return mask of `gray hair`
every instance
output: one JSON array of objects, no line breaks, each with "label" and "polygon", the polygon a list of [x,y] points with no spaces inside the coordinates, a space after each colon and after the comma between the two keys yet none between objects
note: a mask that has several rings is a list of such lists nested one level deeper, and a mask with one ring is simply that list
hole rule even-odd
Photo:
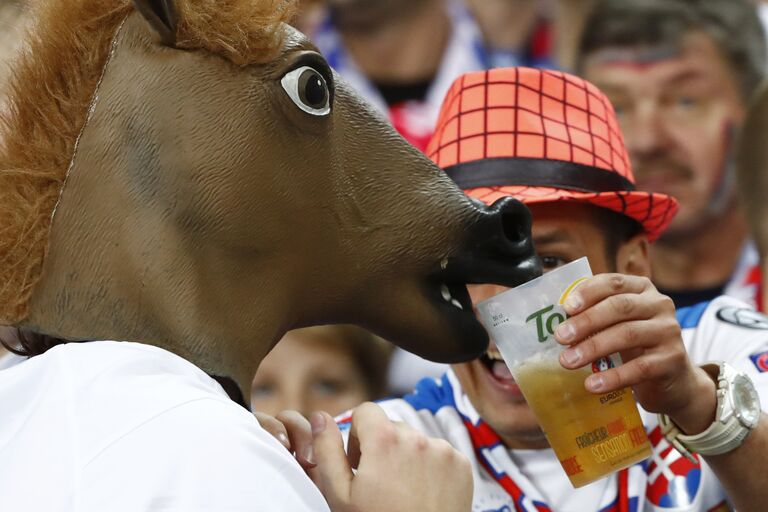
[{"label": "gray hair", "polygon": [[698,30],[710,36],[735,72],[745,101],[749,99],[766,74],[766,47],[765,34],[754,5],[747,0],[600,0],[593,9],[586,22],[579,48],[577,67],[581,70],[585,58],[593,52],[610,47],[624,47],[678,45],[685,34]]}]

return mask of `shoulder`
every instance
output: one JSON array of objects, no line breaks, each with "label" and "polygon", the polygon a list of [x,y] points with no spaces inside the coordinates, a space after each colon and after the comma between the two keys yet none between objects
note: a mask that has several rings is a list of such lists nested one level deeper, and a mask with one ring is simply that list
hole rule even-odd
[{"label": "shoulder", "polygon": [[204,398],[182,404],[164,412],[121,436],[85,465],[82,480],[92,491],[82,495],[87,510],[110,510],[113,503],[129,504],[124,510],[150,510],[155,503],[163,502],[169,510],[291,510],[304,511],[327,510],[321,495],[284,447],[263,430],[249,412],[234,403]]},{"label": "shoulder", "polygon": [[721,296],[709,302],[678,310],[678,320],[683,331],[683,340],[690,357],[695,364],[702,364],[709,361],[722,360],[736,365],[745,371],[758,370],[762,372],[768,369],[768,318],[744,302],[727,296]]},{"label": "shoulder", "polygon": [[760,331],[768,332],[768,317],[757,311],[750,305],[737,299],[726,296],[720,296],[710,301],[704,302],[688,307],[677,309],[677,318],[682,329],[719,329],[734,330],[738,332]]}]

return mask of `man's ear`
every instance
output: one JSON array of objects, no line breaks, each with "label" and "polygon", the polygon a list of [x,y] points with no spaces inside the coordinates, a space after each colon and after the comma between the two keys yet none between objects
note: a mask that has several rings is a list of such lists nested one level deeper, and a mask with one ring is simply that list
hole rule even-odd
[{"label": "man's ear", "polygon": [[616,255],[616,264],[617,272],[624,274],[651,277],[651,268],[649,250],[649,243],[645,233],[639,233],[620,245]]},{"label": "man's ear", "polygon": [[152,28],[160,37],[161,41],[164,45],[173,47],[176,42],[176,33],[178,21],[178,12],[173,0],[132,0],[138,12],[142,15]]}]

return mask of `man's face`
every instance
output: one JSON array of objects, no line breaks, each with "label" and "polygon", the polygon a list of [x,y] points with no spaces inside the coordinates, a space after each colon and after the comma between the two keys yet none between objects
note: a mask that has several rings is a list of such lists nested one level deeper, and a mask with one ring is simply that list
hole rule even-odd
[{"label": "man's face", "polygon": [[615,107],[635,173],[638,189],[669,194],[680,200],[680,209],[668,233],[673,236],[701,229],[714,217],[721,215],[732,203],[734,197],[733,188],[727,176],[734,133],[742,125],[745,109],[737,77],[710,37],[700,32],[690,32],[675,48],[607,48],[588,55],[584,62],[584,77],[605,92]]},{"label": "man's face", "polygon": [[[484,356],[468,363],[452,365],[454,370],[472,404],[481,416],[502,439],[509,448],[541,448],[548,446],[535,418],[503,362],[492,341],[488,353]],[[612,271],[616,261],[608,261],[602,228],[595,220],[591,207],[574,203],[550,203],[529,206],[533,215],[533,240],[546,272],[584,256],[588,257],[591,268],[595,274]],[[504,287],[493,285],[472,285],[469,289],[473,304],[477,303],[504,291]]]}]

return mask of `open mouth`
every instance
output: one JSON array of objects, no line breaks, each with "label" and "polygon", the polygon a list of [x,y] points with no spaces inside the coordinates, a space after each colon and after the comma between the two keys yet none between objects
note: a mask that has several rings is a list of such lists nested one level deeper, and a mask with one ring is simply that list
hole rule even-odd
[{"label": "open mouth", "polygon": [[487,352],[480,357],[480,361],[485,368],[486,368],[493,378],[504,384],[514,384],[514,379],[511,373],[498,350],[494,348],[490,348]]},{"label": "open mouth", "polygon": [[493,384],[493,386],[501,391],[507,396],[515,400],[523,400],[523,396],[521,391],[500,353],[495,346],[491,346],[488,351],[479,358],[479,360],[486,372],[487,379]]}]

